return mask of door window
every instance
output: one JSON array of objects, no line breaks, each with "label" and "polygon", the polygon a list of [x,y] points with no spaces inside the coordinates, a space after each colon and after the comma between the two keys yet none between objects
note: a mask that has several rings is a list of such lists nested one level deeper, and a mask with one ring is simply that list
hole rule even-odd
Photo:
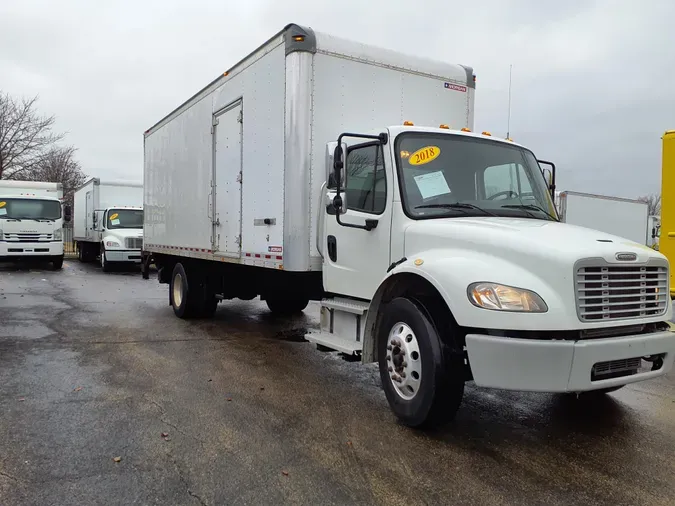
[{"label": "door window", "polygon": [[379,144],[354,147],[348,151],[346,162],[348,174],[345,191],[348,209],[373,214],[381,214],[386,208],[386,177],[383,160],[383,151]]},{"label": "door window", "polygon": [[483,174],[485,198],[489,199],[499,194],[504,196],[500,198],[534,198],[533,191],[525,169],[520,164],[514,163],[487,167]]}]

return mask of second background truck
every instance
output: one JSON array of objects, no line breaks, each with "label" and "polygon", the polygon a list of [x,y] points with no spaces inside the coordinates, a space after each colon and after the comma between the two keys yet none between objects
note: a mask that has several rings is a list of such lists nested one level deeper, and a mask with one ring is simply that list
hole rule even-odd
[{"label": "second background truck", "polygon": [[140,263],[143,238],[143,190],[142,183],[133,181],[108,181],[97,178],[92,178],[76,191],[74,197],[74,235],[79,261],[89,262],[98,258],[104,271],[109,271],[115,264],[130,263]]}]

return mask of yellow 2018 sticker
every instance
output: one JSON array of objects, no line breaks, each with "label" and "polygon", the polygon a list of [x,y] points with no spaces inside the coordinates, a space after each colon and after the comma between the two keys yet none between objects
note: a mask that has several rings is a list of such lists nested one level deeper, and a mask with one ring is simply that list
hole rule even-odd
[{"label": "yellow 2018 sticker", "polygon": [[425,164],[430,162],[434,160],[439,156],[441,151],[439,147],[435,146],[425,146],[410,154],[408,161],[410,165],[416,166]]},{"label": "yellow 2018 sticker", "polygon": [[5,207],[6,203],[7,202],[2,201],[1,203],[0,201],[0,208],[1,208]]},{"label": "yellow 2018 sticker", "polygon": [[118,217],[118,213],[112,213],[114,214],[109,217],[109,218],[111,221],[117,218]]}]

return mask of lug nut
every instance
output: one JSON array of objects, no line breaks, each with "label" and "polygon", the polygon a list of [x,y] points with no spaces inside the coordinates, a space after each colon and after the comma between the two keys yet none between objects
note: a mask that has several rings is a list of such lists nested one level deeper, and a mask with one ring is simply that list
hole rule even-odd
[{"label": "lug nut", "polygon": [[387,361],[391,361],[391,356],[388,355],[386,358]]},{"label": "lug nut", "polygon": [[407,367],[408,363],[407,365],[407,362],[403,361],[402,363],[402,367],[404,368]]},{"label": "lug nut", "polygon": [[406,374],[405,372],[401,372],[400,375],[402,378],[406,378]]},{"label": "lug nut", "polygon": [[388,366],[388,371],[391,372],[393,372],[393,368],[390,366],[389,368]]},{"label": "lug nut", "polygon": [[390,343],[392,346],[396,345],[396,341],[392,339],[390,342]]},{"label": "lug nut", "polygon": [[393,349],[392,346],[393,345],[388,345],[387,348],[387,350],[391,351]]}]

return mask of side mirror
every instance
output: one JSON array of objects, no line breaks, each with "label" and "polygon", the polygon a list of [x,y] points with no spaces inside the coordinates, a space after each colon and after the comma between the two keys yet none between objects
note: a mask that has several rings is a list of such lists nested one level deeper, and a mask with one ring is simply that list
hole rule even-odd
[{"label": "side mirror", "polygon": [[654,227],[652,227],[652,229],[651,233],[652,239],[655,239],[656,237],[656,228]]},{"label": "side mirror", "polygon": [[96,229],[97,223],[97,218],[95,210],[92,214],[92,226],[95,230]]},{"label": "side mirror", "polygon": [[548,186],[550,193],[552,199],[555,200],[556,178],[556,169],[555,164],[549,161],[541,160],[536,161],[541,165],[546,165],[550,166],[550,170],[548,169],[543,169],[542,173]]},{"label": "side mirror", "polygon": [[63,213],[63,218],[66,223],[70,222],[72,218],[72,213],[71,206],[67,204],[64,206]]},{"label": "side mirror", "polygon": [[[341,143],[341,150],[338,146],[338,142],[328,142],[326,148],[326,173],[327,187],[329,190],[337,188],[339,182],[340,189],[344,190],[346,181],[345,158],[344,153],[347,153],[347,143]],[[339,197],[334,197],[332,204],[335,210],[340,209],[340,214],[344,214],[347,209],[346,194],[341,191]]]}]

